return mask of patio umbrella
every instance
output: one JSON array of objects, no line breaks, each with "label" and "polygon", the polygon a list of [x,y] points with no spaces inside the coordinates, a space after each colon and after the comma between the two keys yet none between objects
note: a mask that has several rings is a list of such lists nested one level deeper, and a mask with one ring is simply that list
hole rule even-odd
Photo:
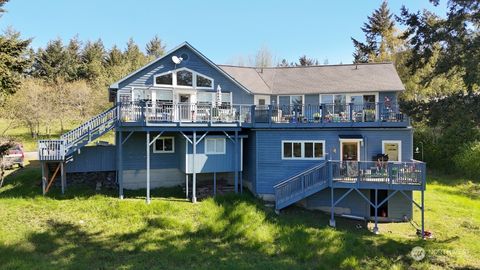
[{"label": "patio umbrella", "polygon": [[218,84],[215,98],[215,102],[216,106],[221,106],[222,102],[222,94],[220,84],[219,86]]}]

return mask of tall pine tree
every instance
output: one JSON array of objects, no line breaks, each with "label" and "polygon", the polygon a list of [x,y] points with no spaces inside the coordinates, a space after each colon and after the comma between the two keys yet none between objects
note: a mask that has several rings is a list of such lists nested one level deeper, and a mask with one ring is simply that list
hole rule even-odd
[{"label": "tall pine tree", "polygon": [[146,49],[147,55],[151,58],[157,58],[165,54],[165,46],[160,38],[156,35],[154,38],[149,41],[146,45]]},{"label": "tall pine tree", "polygon": [[355,48],[355,51],[353,55],[355,64],[356,63],[393,61],[396,53],[401,43],[400,39],[396,36],[395,23],[393,19],[393,15],[389,10],[387,1],[384,1],[379,8],[374,11],[371,16],[366,17],[368,20],[361,29],[365,35],[365,42],[359,41],[353,37],[351,38]]}]

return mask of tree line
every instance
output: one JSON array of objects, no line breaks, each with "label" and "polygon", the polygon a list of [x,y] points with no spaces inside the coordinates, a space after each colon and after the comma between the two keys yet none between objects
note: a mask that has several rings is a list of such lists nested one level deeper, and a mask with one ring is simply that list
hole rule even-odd
[{"label": "tree line", "polygon": [[[479,96],[480,84],[480,8],[477,0],[448,0],[446,16],[440,16],[429,11],[410,11],[404,5],[397,16],[391,13],[385,0],[369,17],[361,29],[365,34],[362,41],[352,37],[354,47],[353,60],[358,63],[381,62],[389,61],[394,63],[407,90],[400,96],[400,104],[403,111],[412,117],[414,129],[414,149],[419,147],[430,167],[450,172],[457,172],[480,179],[480,100]],[[431,0],[431,5],[438,5],[440,0]],[[397,23],[404,27],[402,31],[397,28]]]},{"label": "tree line", "polygon": [[[33,138],[37,137],[41,133],[48,136],[53,122],[59,124],[62,131],[72,122],[78,123],[100,112],[109,107],[107,86],[111,83],[120,79],[135,70],[165,53],[165,43],[157,36],[153,37],[145,46],[145,53],[133,39],[129,39],[124,50],[115,45],[107,49],[101,40],[81,42],[76,36],[64,44],[60,38],[51,41],[44,47],[34,50],[30,47],[31,39],[25,39],[17,32],[12,29],[7,29],[0,37],[0,117],[7,122],[0,134],[4,135],[9,128],[16,125],[22,125],[28,127]],[[0,0],[1,9],[8,0]]]}]

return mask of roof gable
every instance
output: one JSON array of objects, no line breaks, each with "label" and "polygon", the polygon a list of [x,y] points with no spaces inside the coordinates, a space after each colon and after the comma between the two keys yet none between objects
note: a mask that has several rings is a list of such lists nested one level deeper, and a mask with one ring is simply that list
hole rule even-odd
[{"label": "roof gable", "polygon": [[118,81],[110,85],[109,89],[117,89],[121,88],[121,85],[129,80],[142,73],[152,69],[161,62],[168,59],[170,57],[176,52],[184,48],[186,48],[190,51],[194,53],[205,62],[210,66],[219,72],[227,78],[232,82],[250,94],[252,92],[243,85],[237,81],[229,74],[219,67],[199,51],[187,42],[185,42],[171,50],[164,55],[158,58],[144,66],[124,77]]}]

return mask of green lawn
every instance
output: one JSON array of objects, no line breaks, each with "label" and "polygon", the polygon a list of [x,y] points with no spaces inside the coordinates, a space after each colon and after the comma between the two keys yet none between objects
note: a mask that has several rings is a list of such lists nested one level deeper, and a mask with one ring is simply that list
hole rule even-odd
[{"label": "green lawn", "polygon": [[[290,207],[279,216],[261,202],[249,195],[211,198],[195,204],[185,201],[179,189],[154,190],[152,205],[146,205],[142,196],[144,192],[126,193],[129,199],[119,200],[114,192],[98,194],[85,187],[70,188],[65,196],[60,195],[57,188],[46,197],[40,195],[39,179],[40,174],[36,164],[32,163],[22,170],[11,172],[4,187],[0,189],[0,269],[7,269],[236,269],[254,268],[265,269],[403,269],[410,268],[433,269],[455,268],[468,269],[480,268],[480,187],[478,183],[469,183],[463,180],[440,177],[430,177],[426,197],[426,228],[434,232],[436,239],[427,241],[419,240],[412,225],[408,223],[380,225],[381,235],[374,235],[365,229],[355,229],[356,221],[337,219],[338,229],[328,228],[328,215]],[[414,261],[408,254],[414,246],[424,247],[428,255],[420,262]],[[419,221],[419,213],[415,212],[415,220]]]},{"label": "green lawn", "polygon": [[[14,125],[5,132],[5,136],[11,137],[22,143],[25,151],[37,151],[37,141],[40,139],[59,139],[62,133],[59,123],[53,123],[50,125],[50,136],[45,135],[46,133],[45,127],[41,127],[41,133],[38,138],[32,138],[29,130],[26,126],[18,125]],[[100,140],[110,142],[110,143],[114,142],[114,132],[109,132],[98,139]],[[64,128],[64,133],[65,132],[78,126],[82,123],[68,123]],[[8,125],[8,121],[4,119],[0,119],[0,131],[2,132]]]}]

